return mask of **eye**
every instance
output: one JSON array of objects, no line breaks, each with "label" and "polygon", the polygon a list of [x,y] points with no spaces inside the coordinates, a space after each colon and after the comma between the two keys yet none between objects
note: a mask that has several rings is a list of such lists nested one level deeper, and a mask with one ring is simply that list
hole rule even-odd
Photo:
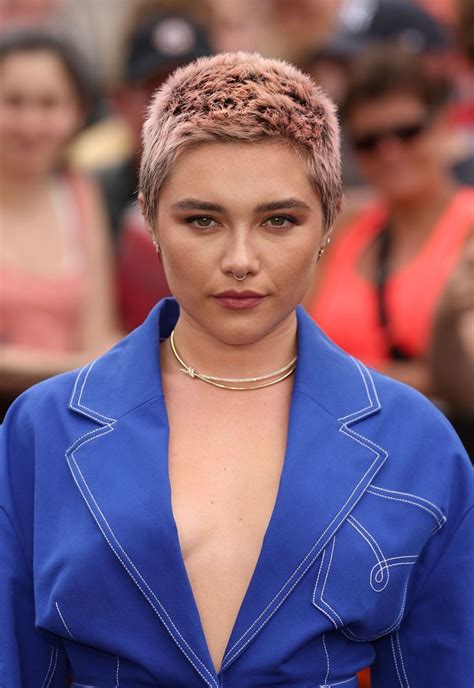
[{"label": "eye", "polygon": [[293,225],[298,224],[296,218],[291,216],[281,215],[273,216],[265,220],[263,224],[269,225],[270,227],[282,229],[291,227]]},{"label": "eye", "polygon": [[217,224],[213,218],[206,216],[193,216],[185,219],[185,222],[195,227],[202,229],[207,229],[213,227]]}]

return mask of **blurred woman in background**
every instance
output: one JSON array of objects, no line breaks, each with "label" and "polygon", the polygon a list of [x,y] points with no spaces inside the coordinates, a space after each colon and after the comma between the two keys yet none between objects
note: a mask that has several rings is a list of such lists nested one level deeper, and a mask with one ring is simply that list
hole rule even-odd
[{"label": "blurred woman in background", "polygon": [[425,394],[436,394],[429,365],[426,361],[436,306],[463,253],[464,246],[474,222],[474,189],[458,187],[450,174],[444,148],[449,134],[443,113],[449,97],[447,86],[438,78],[427,76],[414,58],[399,52],[382,52],[371,55],[361,62],[349,88],[343,113],[361,171],[376,191],[376,199],[347,219],[336,239],[308,299],[307,305],[312,315],[335,342],[368,364],[417,388]]},{"label": "blurred woman in background", "polygon": [[2,211],[0,254],[0,386],[5,407],[8,397],[40,379],[75,367],[103,350],[113,337],[114,323],[110,256],[107,244],[107,229],[102,206],[90,179],[71,171],[65,163],[66,146],[85,121],[90,101],[87,83],[80,64],[70,48],[57,39],[34,30],[23,30],[0,37],[0,204]]}]

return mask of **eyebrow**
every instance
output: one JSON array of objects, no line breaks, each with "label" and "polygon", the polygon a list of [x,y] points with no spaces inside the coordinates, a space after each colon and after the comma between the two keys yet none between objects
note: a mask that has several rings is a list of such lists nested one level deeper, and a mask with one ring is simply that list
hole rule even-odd
[{"label": "eyebrow", "polygon": [[[303,201],[295,197],[272,201],[267,203],[263,203],[256,206],[255,212],[259,213],[287,209],[298,209],[308,211],[312,209]],[[225,213],[225,208],[221,205],[193,198],[186,198],[172,205],[172,209],[176,211],[191,210],[196,210]]]}]

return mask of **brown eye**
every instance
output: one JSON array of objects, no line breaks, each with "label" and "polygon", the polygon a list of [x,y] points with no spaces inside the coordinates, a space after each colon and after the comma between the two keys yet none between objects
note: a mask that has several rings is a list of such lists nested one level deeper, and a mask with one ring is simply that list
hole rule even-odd
[{"label": "brown eye", "polygon": [[274,216],[267,219],[264,224],[268,224],[270,227],[277,228],[288,228],[297,223],[294,217],[288,216]]},{"label": "brown eye", "polygon": [[205,229],[213,227],[216,224],[214,219],[207,216],[191,216],[193,217],[185,218],[185,222],[194,226],[201,229]]},{"label": "brown eye", "polygon": [[208,217],[200,217],[195,220],[197,226],[205,228],[209,227],[211,225],[212,219]]}]

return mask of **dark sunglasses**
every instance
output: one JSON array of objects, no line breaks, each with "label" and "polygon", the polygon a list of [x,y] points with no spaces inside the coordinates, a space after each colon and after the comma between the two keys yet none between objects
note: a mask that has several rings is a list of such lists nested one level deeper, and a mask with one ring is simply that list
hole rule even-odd
[{"label": "dark sunglasses", "polygon": [[375,151],[381,142],[390,139],[395,139],[399,142],[404,143],[408,143],[414,140],[425,131],[429,123],[429,118],[425,120],[408,124],[404,124],[377,131],[367,132],[362,135],[352,137],[352,144],[355,150],[362,153],[370,153]]}]

